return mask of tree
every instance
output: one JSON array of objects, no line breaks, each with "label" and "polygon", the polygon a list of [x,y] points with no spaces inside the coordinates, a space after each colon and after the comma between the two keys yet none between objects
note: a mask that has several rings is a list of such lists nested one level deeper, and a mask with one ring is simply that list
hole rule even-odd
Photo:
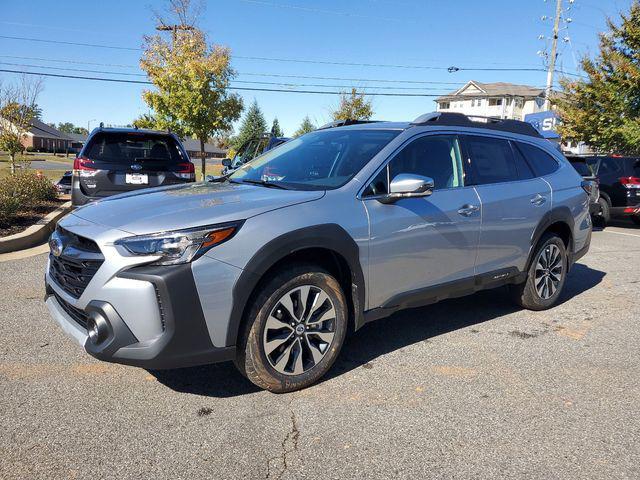
[{"label": "tree", "polygon": [[16,85],[4,86],[0,83],[0,150],[6,151],[10,158],[10,171],[14,175],[16,164],[16,154],[24,150],[23,141],[26,137],[34,116],[36,101],[42,90],[43,84],[41,77],[28,77],[24,74]]},{"label": "tree", "polygon": [[373,110],[371,101],[367,100],[364,93],[360,93],[353,87],[350,93],[342,92],[340,95],[340,103],[332,113],[333,120],[369,120],[373,115]]},{"label": "tree", "polygon": [[89,132],[86,128],[82,127],[74,127],[72,133],[83,135],[88,135],[89,133]]},{"label": "tree", "polygon": [[316,126],[311,122],[308,116],[305,116],[300,126],[296,131],[294,134],[294,137],[298,137],[305,134],[315,130]]},{"label": "tree", "polygon": [[608,18],[609,32],[600,34],[599,53],[595,59],[583,58],[581,64],[588,78],[584,80],[561,79],[563,93],[554,100],[562,122],[558,130],[563,139],[568,140],[583,141],[601,152],[634,155],[640,154],[640,3],[635,0],[628,15],[622,15],[622,23],[618,27]]},{"label": "tree", "polygon": [[59,123],[57,127],[58,130],[64,133],[74,133],[75,126],[70,122],[66,122],[62,123]]},{"label": "tree", "polygon": [[274,118],[271,129],[271,134],[276,137],[284,137],[284,133],[281,127],[280,126],[277,118]]},{"label": "tree", "polygon": [[233,140],[233,147],[237,150],[248,140],[262,136],[267,130],[267,123],[263,114],[256,100],[255,99],[246,112],[241,124],[238,135]]},{"label": "tree", "polygon": [[133,126],[140,129],[157,129],[157,121],[155,116],[149,113],[145,113],[140,116],[133,121]]},{"label": "tree", "polygon": [[[169,15],[178,23],[172,30],[170,40],[165,40],[161,35],[145,36],[145,47],[140,63],[141,67],[147,74],[156,89],[143,91],[143,98],[153,111],[156,122],[156,128],[164,129],[169,128],[182,137],[193,136],[199,140],[203,180],[206,174],[205,153],[204,146],[208,138],[216,134],[230,129],[233,121],[238,119],[242,110],[242,99],[236,94],[228,93],[229,81],[237,75],[230,65],[230,49],[217,45],[209,45],[205,35],[195,24],[198,16],[196,10],[189,0],[169,0]],[[158,17],[163,27],[167,24],[162,18]]]}]

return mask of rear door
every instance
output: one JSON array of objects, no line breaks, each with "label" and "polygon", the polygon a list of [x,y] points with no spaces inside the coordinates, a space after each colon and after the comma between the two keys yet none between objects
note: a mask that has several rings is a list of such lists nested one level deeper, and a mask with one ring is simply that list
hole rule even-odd
[{"label": "rear door", "polygon": [[80,185],[84,194],[93,197],[102,197],[133,190],[184,182],[185,178],[179,172],[185,172],[190,163],[186,155],[172,136],[139,132],[105,132],[96,133],[89,141],[81,155],[90,161],[85,163],[86,169],[80,171]]},{"label": "rear door", "polygon": [[542,179],[535,176],[532,169],[516,146],[509,139],[477,135],[464,135],[467,159],[465,166],[470,183],[474,185],[482,204],[482,222],[476,266],[476,273],[480,275],[504,270],[513,271],[515,266],[520,271],[524,270],[531,245],[531,239],[536,228],[544,215],[551,207],[551,190],[549,184]]}]

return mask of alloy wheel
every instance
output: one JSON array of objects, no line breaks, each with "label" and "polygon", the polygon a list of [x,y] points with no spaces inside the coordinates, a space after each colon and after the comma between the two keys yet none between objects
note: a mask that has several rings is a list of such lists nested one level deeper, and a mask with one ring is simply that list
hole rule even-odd
[{"label": "alloy wheel", "polygon": [[306,372],[313,368],[324,358],[330,347],[336,331],[336,309],[330,298],[322,288],[312,285],[302,285],[294,288],[286,293],[278,300],[268,316],[263,333],[263,348],[270,365],[281,374],[290,375],[298,375]]},{"label": "alloy wheel", "polygon": [[539,253],[535,270],[535,288],[538,295],[541,299],[546,300],[552,297],[557,291],[562,279],[564,264],[563,258],[559,247],[553,244],[549,244]]}]

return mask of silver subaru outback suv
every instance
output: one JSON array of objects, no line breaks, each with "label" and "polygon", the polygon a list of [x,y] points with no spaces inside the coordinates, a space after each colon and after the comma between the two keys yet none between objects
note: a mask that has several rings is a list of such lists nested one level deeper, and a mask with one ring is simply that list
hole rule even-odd
[{"label": "silver subaru outback suv", "polygon": [[174,368],[232,360],[251,382],[276,393],[307,387],[322,377],[335,362],[348,332],[404,308],[415,307],[507,284],[517,304],[532,311],[550,308],[558,302],[572,264],[587,252],[591,239],[588,187],[564,157],[529,125],[518,121],[467,117],[461,114],[431,113],[408,123],[373,122],[330,125],[291,141],[253,160],[231,175],[210,182],[158,188],[111,197],[77,209],[63,219],[52,236],[46,275],[46,305],[59,325],[97,359],[154,369]]}]

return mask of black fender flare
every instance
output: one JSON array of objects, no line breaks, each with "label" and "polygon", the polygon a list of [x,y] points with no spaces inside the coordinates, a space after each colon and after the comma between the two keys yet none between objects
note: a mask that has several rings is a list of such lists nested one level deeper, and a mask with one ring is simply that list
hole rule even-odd
[{"label": "black fender flare", "polygon": [[535,247],[546,230],[552,225],[556,223],[563,223],[569,228],[570,232],[569,256],[572,257],[574,245],[574,219],[570,209],[566,206],[558,206],[547,212],[542,218],[538,224],[531,238],[531,246],[525,270],[527,273],[533,259],[534,251]]},{"label": "black fender flare", "polygon": [[350,235],[340,226],[336,224],[322,224],[290,231],[270,241],[259,249],[252,257],[244,268],[233,289],[233,304],[227,332],[226,345],[236,345],[239,329],[242,322],[246,306],[255,288],[268,270],[286,257],[298,251],[310,248],[320,248],[332,251],[344,258],[351,272],[351,292],[344,293],[351,296],[353,304],[354,320],[356,329],[363,324],[363,314],[365,295],[365,288],[364,277],[359,258],[359,247]]}]

